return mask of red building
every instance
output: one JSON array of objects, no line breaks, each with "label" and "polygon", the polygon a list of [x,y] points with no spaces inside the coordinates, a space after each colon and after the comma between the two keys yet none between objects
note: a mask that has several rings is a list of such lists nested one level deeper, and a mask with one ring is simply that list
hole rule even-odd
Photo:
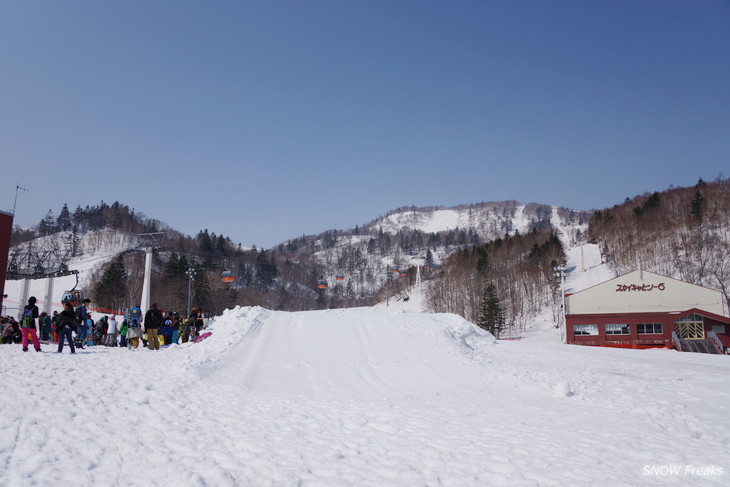
[{"label": "red building", "polygon": [[679,350],[709,353],[727,353],[730,346],[730,322],[721,292],[642,270],[637,270],[573,294],[566,295],[566,337],[568,343],[582,345],[633,348],[675,348]]},{"label": "red building", "polygon": [[1,211],[0,212],[0,310],[2,306],[5,282],[9,251],[13,220],[13,214]]}]

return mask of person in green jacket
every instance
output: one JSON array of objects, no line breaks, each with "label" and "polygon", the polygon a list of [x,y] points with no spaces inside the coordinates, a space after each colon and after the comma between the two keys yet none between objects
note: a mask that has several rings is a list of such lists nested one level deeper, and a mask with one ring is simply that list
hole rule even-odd
[{"label": "person in green jacket", "polygon": [[127,319],[124,319],[121,324],[119,331],[120,335],[120,341],[119,346],[122,347],[127,347],[127,338],[128,324]]}]

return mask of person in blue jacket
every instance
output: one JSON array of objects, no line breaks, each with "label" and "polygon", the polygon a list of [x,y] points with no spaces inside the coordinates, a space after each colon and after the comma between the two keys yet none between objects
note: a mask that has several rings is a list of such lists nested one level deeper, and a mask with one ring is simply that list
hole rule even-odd
[{"label": "person in blue jacket", "polygon": [[76,337],[77,347],[83,349],[87,338],[88,333],[87,326],[88,314],[86,306],[90,303],[90,299],[86,298],[76,309],[77,323],[77,332]]}]

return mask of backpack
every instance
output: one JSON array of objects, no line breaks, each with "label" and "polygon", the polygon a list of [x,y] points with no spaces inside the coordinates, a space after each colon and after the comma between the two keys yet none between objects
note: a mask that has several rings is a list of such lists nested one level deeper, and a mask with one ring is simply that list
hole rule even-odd
[{"label": "backpack", "polygon": [[23,313],[22,316],[20,326],[23,328],[34,328],[35,326],[34,320],[32,315],[32,311],[33,310],[25,308]]},{"label": "backpack", "polygon": [[77,325],[82,324],[84,320],[83,315],[83,310],[82,306],[78,306],[75,310],[76,318],[76,323]]},{"label": "backpack", "polygon": [[140,328],[141,310],[135,307],[130,309],[129,312],[128,326],[131,328]]}]

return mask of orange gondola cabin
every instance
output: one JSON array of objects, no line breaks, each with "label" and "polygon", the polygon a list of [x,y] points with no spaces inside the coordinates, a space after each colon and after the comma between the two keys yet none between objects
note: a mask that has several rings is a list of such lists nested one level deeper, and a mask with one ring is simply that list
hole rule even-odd
[{"label": "orange gondola cabin", "polygon": [[234,282],[236,278],[234,273],[232,271],[226,270],[222,272],[221,281],[224,282]]}]

